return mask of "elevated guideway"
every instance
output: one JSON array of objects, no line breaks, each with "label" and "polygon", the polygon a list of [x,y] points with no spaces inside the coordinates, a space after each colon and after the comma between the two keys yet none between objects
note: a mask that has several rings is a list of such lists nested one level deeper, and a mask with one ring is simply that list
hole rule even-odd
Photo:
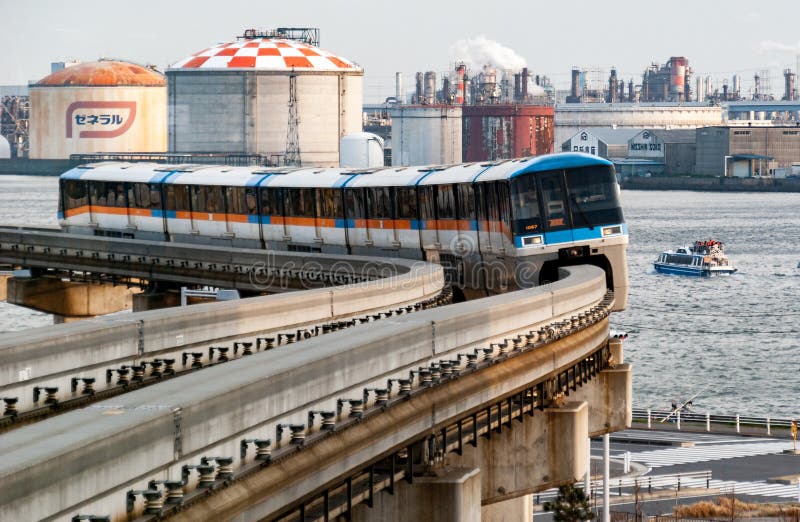
[{"label": "elevated guideway", "polygon": [[[6,456],[0,463],[0,518],[69,519],[79,515],[109,516],[113,521],[165,515],[190,520],[326,519],[337,514],[364,520],[399,518],[404,508],[391,500],[424,494],[407,482],[427,483],[426,473],[439,465],[466,471],[451,484],[476,484],[478,514],[538,490],[579,479],[587,469],[588,437],[630,426],[631,368],[622,362],[622,348],[608,342],[608,314],[614,304],[602,270],[589,265],[561,269],[562,280],[553,284],[484,299],[356,324],[349,329],[260,352],[161,382],[0,435]],[[256,299],[286,299],[288,308],[331,314],[304,318],[309,323],[433,298],[442,287],[441,270],[428,264],[424,270],[338,288]],[[256,331],[268,307],[249,311],[247,301],[190,307],[200,315],[178,317],[162,311],[140,322],[141,313],[130,316],[131,325],[97,320],[97,329],[85,335],[112,340],[114,328],[132,328],[130,339],[161,342],[175,350],[178,333],[189,343],[236,338],[244,330]],[[40,349],[42,364],[58,349],[53,345]],[[449,510],[451,516],[462,508],[475,520],[474,494],[471,505]],[[19,350],[12,358],[22,361],[36,350]],[[386,284],[404,277],[410,287]],[[381,488],[398,492],[398,496],[377,495]],[[374,507],[360,513],[359,501]]]}]

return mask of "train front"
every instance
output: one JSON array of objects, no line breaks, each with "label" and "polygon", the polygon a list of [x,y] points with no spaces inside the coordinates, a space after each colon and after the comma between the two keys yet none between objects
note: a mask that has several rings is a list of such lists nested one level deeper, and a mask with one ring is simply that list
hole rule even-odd
[{"label": "train front", "polygon": [[615,311],[626,308],[628,289],[627,257],[628,231],[622,212],[619,196],[619,188],[612,163],[604,159],[583,154],[560,154],[533,160],[530,164],[511,175],[509,179],[512,204],[512,231],[515,249],[515,276],[518,286],[530,286],[558,279],[558,267],[586,264],[598,266],[606,272],[607,286],[615,292]]}]

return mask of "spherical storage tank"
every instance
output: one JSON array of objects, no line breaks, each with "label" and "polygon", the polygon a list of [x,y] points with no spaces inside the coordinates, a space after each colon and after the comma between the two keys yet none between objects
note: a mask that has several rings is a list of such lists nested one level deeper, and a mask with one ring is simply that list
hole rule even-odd
[{"label": "spherical storage tank", "polygon": [[33,159],[68,159],[70,154],[102,152],[165,152],[167,143],[167,90],[165,77],[155,70],[131,63],[111,60],[102,60],[68,67],[46,77],[30,87],[29,157]]},{"label": "spherical storage tank", "polygon": [[318,166],[336,166],[339,161],[339,141],[342,136],[361,131],[363,70],[354,63],[301,40],[278,37],[273,33],[249,30],[234,42],[216,45],[177,62],[166,71],[169,82],[169,148],[171,152],[263,154],[274,162]]}]

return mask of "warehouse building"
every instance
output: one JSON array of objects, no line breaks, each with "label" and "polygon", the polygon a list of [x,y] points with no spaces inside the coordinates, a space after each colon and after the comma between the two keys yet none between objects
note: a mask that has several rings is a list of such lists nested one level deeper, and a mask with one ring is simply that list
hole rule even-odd
[{"label": "warehouse building", "polygon": [[791,175],[793,166],[800,164],[800,126],[746,127],[717,126],[696,129],[696,166],[694,171],[698,174],[715,176],[762,177]]}]

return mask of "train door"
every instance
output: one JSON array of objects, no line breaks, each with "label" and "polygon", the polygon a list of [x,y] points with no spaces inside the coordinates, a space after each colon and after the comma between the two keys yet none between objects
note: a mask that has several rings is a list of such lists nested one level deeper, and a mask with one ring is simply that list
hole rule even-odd
[{"label": "train door", "polygon": [[192,232],[193,226],[191,207],[191,185],[166,183],[162,185],[164,194],[165,220],[165,230],[168,238],[173,240],[182,235],[188,235]]},{"label": "train door", "polygon": [[439,239],[438,229],[435,208],[435,202],[436,194],[434,185],[418,185],[417,188],[419,198],[420,216],[420,240],[422,248],[426,254],[426,259],[437,261],[431,257],[433,252],[436,252],[435,256],[438,257],[438,251],[441,246]]},{"label": "train door", "polygon": [[499,183],[495,182],[483,183],[483,190],[485,198],[488,228],[489,244],[491,251],[494,255],[501,255],[504,253],[503,232],[501,212],[500,204],[498,198],[498,187]]},{"label": "train door", "polygon": [[511,204],[509,186],[508,181],[498,181],[496,185],[499,210],[500,226],[500,240],[503,253],[513,253],[515,248],[514,243],[511,225]]},{"label": "train door", "polygon": [[[395,215],[395,235],[398,249],[405,251],[400,255],[405,256],[412,255],[417,258],[421,252],[419,231],[420,227],[420,222],[418,218],[418,206],[417,189],[413,187],[394,187]],[[414,250],[414,254],[410,253]]]},{"label": "train door", "polygon": [[241,229],[235,223],[246,218],[246,214],[241,213],[239,202],[239,188],[243,191],[243,187],[227,187],[222,187],[223,193],[225,226],[224,235],[231,237],[236,237],[237,229]]},{"label": "train door", "polygon": [[371,248],[372,243],[367,225],[366,202],[365,192],[363,188],[344,188],[345,206],[345,213],[346,223],[348,230],[348,242],[353,254],[364,254]]},{"label": "train door", "polygon": [[346,228],[344,225],[344,212],[342,198],[342,191],[337,188],[315,188],[317,201],[317,216],[316,220],[317,242],[332,248],[326,248],[325,251],[334,252],[344,252],[347,245]]},{"label": "train door", "polygon": [[283,188],[284,195],[285,225],[286,233],[291,243],[307,245],[316,245],[315,239],[317,236],[315,210],[315,194],[313,188]]},{"label": "train door", "polygon": [[482,255],[491,252],[491,244],[489,232],[489,226],[487,214],[486,199],[487,184],[483,183],[474,183],[475,208],[477,231],[476,230],[477,247]]},{"label": "train door", "polygon": [[374,247],[384,249],[392,249],[396,243],[392,207],[392,196],[390,187],[371,187],[365,189],[367,208],[367,230],[369,237]]},{"label": "train door", "polygon": [[545,243],[550,244],[563,243],[573,241],[571,226],[562,170],[539,174],[539,180],[541,191],[541,198],[544,214],[543,219],[545,227]]},{"label": "train door", "polygon": [[286,237],[283,206],[283,188],[278,188],[260,187],[260,218],[262,239],[267,249],[278,249],[285,242],[284,237]]}]

